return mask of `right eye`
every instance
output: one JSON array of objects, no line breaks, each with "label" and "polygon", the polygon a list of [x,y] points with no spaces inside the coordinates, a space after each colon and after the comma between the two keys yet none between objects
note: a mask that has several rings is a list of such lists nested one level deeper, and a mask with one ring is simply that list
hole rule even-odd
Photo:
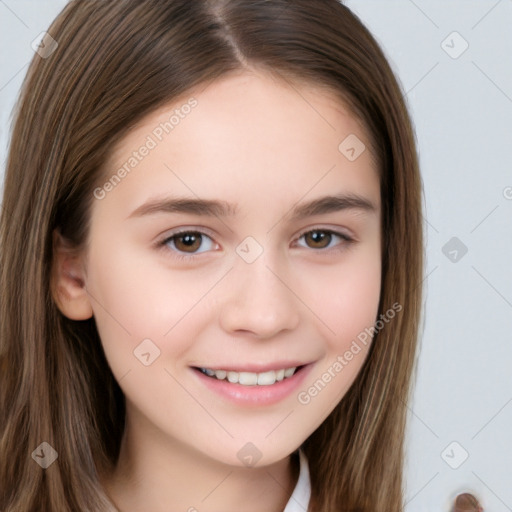
[{"label": "right eye", "polygon": [[[166,247],[176,254],[171,256],[180,259],[189,259],[194,257],[194,255],[211,250],[214,243],[210,236],[202,232],[194,230],[180,230],[169,235],[161,242],[159,244],[162,248]],[[209,242],[204,250],[199,250],[205,237]]]}]

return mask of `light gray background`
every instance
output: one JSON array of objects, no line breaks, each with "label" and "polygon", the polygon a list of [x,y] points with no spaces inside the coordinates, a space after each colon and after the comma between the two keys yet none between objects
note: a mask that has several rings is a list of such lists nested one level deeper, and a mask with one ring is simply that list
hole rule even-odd
[{"label": "light gray background", "polygon": [[[459,492],[472,489],[481,497],[485,511],[501,512],[512,511],[512,436],[512,380],[511,376],[512,250],[512,0],[422,0],[350,0],[345,3],[357,13],[383,47],[402,84],[416,128],[425,193],[427,250],[425,320],[414,400],[410,403],[406,479],[407,512],[449,511],[449,500]],[[65,5],[65,0],[0,0],[0,165],[4,170],[11,110],[33,53],[30,45]],[[44,126],[34,128],[34,136],[44,136]]]}]

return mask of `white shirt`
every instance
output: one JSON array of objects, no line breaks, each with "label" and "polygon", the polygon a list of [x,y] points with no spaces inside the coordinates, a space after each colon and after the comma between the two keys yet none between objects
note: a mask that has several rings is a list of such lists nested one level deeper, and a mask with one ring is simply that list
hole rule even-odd
[{"label": "white shirt", "polygon": [[299,449],[300,467],[299,478],[291,496],[283,512],[303,512],[307,511],[311,493],[310,484],[310,478],[307,458],[301,449]]}]

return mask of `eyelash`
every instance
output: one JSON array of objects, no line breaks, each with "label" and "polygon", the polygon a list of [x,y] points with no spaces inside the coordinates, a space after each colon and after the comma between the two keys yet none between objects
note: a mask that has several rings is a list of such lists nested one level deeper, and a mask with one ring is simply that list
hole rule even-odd
[{"label": "eyelash", "polygon": [[[310,233],[319,232],[325,233],[339,237],[344,243],[338,245],[349,245],[355,242],[353,238],[344,233],[329,229],[315,228],[303,232],[298,236],[297,240]],[[169,243],[173,240],[181,235],[192,234],[198,234],[212,239],[212,237],[203,231],[187,229],[175,232],[156,244],[162,249],[169,248]],[[176,248],[170,251],[175,253],[171,257],[181,261],[189,261],[196,258],[199,253],[194,253],[188,254],[179,252]],[[335,252],[343,250],[343,248],[322,248],[318,249],[311,249],[317,252],[329,252],[334,250]]]}]

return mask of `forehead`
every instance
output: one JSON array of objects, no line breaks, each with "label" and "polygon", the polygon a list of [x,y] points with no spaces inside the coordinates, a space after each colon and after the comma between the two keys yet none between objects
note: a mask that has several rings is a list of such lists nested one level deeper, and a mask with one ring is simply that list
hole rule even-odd
[{"label": "forehead", "polygon": [[[166,191],[190,195],[220,197],[234,201],[238,199],[253,200],[265,194],[268,199],[288,201],[318,190],[334,189],[340,185],[355,193],[361,193],[365,187],[374,195],[378,195],[378,171],[370,151],[364,150],[352,160],[345,150],[369,148],[370,142],[360,122],[338,96],[323,88],[296,84],[263,74],[239,73],[202,86],[159,108],[141,120],[113,150],[103,174],[106,180],[123,166],[129,171],[114,192],[119,196],[121,192],[131,204],[146,190],[148,194]],[[143,146],[151,147],[144,157],[134,156]],[[131,157],[133,169],[128,163]]]}]

